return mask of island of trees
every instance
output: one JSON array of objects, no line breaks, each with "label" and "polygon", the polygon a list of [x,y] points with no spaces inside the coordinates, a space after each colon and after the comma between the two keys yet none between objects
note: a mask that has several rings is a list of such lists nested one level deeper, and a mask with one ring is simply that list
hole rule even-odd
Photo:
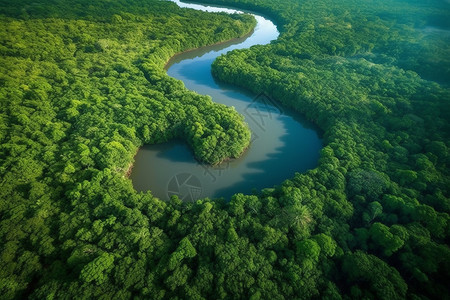
[{"label": "island of trees", "polygon": [[374,0],[210,0],[205,2],[250,9],[266,14],[277,22],[281,34],[278,40],[269,45],[234,51],[216,60],[212,72],[220,80],[265,93],[310,119],[324,131],[324,148],[317,168],[250,195],[236,194],[230,199],[204,199],[185,204],[175,197],[166,203],[148,193],[136,193],[126,174],[140,145],[181,138],[190,144],[197,159],[213,164],[242,153],[251,137],[243,119],[234,109],[212,102],[209,97],[197,95],[164,73],[164,64],[177,52],[243,36],[252,30],[256,21],[249,15],[213,14],[178,8],[174,3],[154,0],[105,1],[101,0],[4,0],[0,6],[0,234],[0,298],[9,299],[371,299],[441,299],[449,297],[450,267],[449,233],[450,91],[450,3],[439,0]]}]

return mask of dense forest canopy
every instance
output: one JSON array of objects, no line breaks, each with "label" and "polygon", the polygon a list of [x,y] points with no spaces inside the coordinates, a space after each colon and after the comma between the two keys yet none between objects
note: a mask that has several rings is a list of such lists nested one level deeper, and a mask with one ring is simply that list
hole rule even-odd
[{"label": "dense forest canopy", "polygon": [[243,118],[232,109],[185,89],[182,83],[167,76],[162,67],[174,53],[246,35],[256,23],[251,16],[204,13],[180,8],[171,2],[151,0],[112,1],[96,0],[0,0],[0,288],[2,299],[102,298],[107,299],[192,299],[289,299],[304,298],[407,299],[448,298],[450,277],[449,221],[450,103],[450,3],[439,0],[226,0],[206,1],[254,10],[272,17],[279,25],[281,36],[273,44],[229,53],[216,61],[212,69],[218,79],[265,93],[316,123],[325,132],[325,142],[318,168],[286,180],[283,184],[247,195],[238,194],[229,199],[205,199],[185,204],[175,197],[166,203],[147,193],[136,193],[126,174],[140,145],[180,138],[188,142],[197,158],[212,164],[241,154],[251,139]]}]

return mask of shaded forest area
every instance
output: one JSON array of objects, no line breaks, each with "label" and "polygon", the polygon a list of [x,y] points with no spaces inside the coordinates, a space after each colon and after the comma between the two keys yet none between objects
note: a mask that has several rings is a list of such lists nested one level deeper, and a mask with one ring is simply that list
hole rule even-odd
[{"label": "shaded forest area", "polygon": [[174,196],[168,203],[134,190],[126,175],[138,146],[185,137],[198,159],[211,163],[242,153],[250,138],[244,119],[231,109],[184,89],[182,82],[167,77],[162,67],[175,52],[244,35],[256,24],[251,16],[202,13],[178,8],[172,3],[151,0],[115,1],[0,1],[0,188],[0,292],[5,299],[99,298],[110,299],[148,298],[153,299],[298,299],[320,298],[337,299],[441,299],[449,296],[450,268],[449,231],[449,196],[450,42],[449,5],[446,1],[362,0],[219,0],[210,2],[252,9],[270,16],[278,23],[281,37],[270,45],[235,51],[219,58],[213,66],[214,75],[221,80],[263,92],[314,121],[324,132],[325,144],[318,168],[286,180],[283,184],[248,195],[237,194],[230,199],[206,199],[184,204]]}]

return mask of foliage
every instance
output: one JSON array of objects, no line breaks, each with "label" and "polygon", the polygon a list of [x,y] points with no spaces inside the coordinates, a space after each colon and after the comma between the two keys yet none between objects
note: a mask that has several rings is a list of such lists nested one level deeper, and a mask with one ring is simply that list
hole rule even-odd
[{"label": "foliage", "polygon": [[249,141],[249,132],[242,118],[233,109],[213,103],[210,98],[186,90],[182,83],[167,76],[162,67],[177,52],[245,35],[255,24],[251,16],[211,14],[178,8],[174,3],[153,0],[111,1],[64,1],[3,1],[0,7],[0,258],[0,291],[3,299],[101,298],[110,299],[148,298],[153,299],[235,299],[361,298],[370,299],[448,298],[450,277],[449,222],[449,88],[448,35],[438,34],[426,26],[448,29],[449,4],[444,1],[282,0],[225,0],[207,1],[252,9],[267,14],[277,21],[282,36],[272,44],[232,52],[214,62],[214,75],[221,80],[266,93],[315,122],[324,132],[325,144],[318,168],[286,180],[283,184],[247,195],[235,194],[230,201],[205,199],[183,204],[177,197],[166,203],[147,193],[136,193],[126,175],[137,148],[146,143],[161,143],[177,137],[188,142],[197,158],[213,164],[242,153]]}]

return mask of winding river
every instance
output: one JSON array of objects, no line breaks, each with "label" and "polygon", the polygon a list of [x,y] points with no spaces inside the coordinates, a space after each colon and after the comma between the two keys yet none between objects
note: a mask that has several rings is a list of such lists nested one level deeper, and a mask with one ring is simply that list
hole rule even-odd
[{"label": "winding river", "polygon": [[[184,202],[206,197],[214,198],[221,197],[229,198],[237,192],[250,194],[254,188],[258,190],[280,184],[284,180],[293,176],[297,172],[303,172],[316,167],[322,143],[317,128],[294,112],[281,107],[272,99],[265,94],[255,95],[244,90],[215,81],[211,74],[211,65],[215,58],[232,50],[267,44],[278,37],[279,33],[273,22],[261,16],[252,13],[257,21],[257,26],[250,36],[217,45],[202,48],[180,54],[172,58],[166,66],[168,75],[183,81],[187,88],[201,94],[211,95],[213,101],[235,107],[237,111],[243,115],[252,132],[252,141],[250,147],[240,158],[225,162],[217,166],[208,166],[197,162],[187,144],[177,141],[155,145],[146,145],[138,151],[130,177],[136,190],[141,191],[151,190],[154,195],[161,199],[167,200],[173,195],[178,195]],[[243,13],[233,9],[183,3],[176,0],[171,0],[181,7],[191,8],[211,12]]]}]

